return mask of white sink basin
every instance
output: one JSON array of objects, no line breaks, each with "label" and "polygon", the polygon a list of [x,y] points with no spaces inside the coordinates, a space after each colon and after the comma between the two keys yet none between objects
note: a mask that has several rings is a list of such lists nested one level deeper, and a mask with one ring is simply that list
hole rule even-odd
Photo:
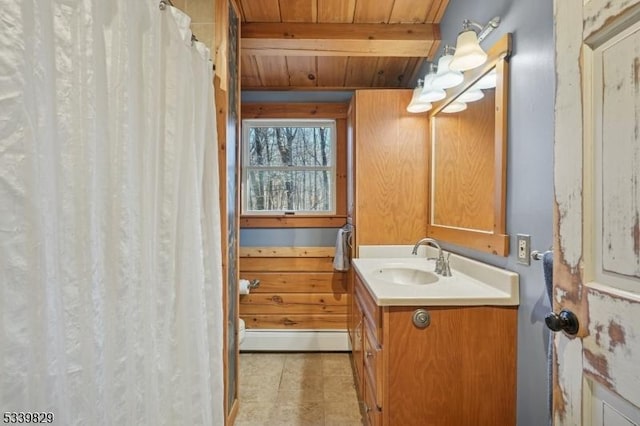
[{"label": "white sink basin", "polygon": [[[449,257],[452,276],[439,276],[434,273],[435,261],[425,256],[437,256],[437,251],[433,250],[420,256],[407,255],[403,257],[386,256],[354,258],[352,265],[379,306],[483,306],[504,305],[511,306],[518,305],[519,299],[518,277],[516,273],[453,254]],[[411,253],[412,246],[397,246],[403,248],[398,252],[402,254]]]},{"label": "white sink basin", "polygon": [[380,279],[396,284],[407,285],[426,285],[435,283],[438,281],[438,277],[435,273],[419,269],[413,268],[407,265],[385,265],[375,272]]}]

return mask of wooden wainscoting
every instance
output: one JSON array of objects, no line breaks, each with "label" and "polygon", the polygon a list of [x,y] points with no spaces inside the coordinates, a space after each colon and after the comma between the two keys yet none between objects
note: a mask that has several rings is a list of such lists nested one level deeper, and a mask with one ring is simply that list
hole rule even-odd
[{"label": "wooden wainscoting", "polygon": [[334,247],[242,247],[240,251],[240,278],[249,280],[260,279],[260,286],[246,295],[240,295],[240,317],[245,320],[247,329],[347,329],[347,317],[348,295],[346,287],[346,273],[333,270]]}]

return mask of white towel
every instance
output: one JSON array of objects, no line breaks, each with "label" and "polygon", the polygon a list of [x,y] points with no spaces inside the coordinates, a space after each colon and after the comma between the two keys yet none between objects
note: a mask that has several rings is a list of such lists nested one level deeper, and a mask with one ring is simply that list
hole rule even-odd
[{"label": "white towel", "polygon": [[349,239],[350,231],[344,227],[338,230],[337,235],[335,251],[335,255],[334,259],[333,264],[334,269],[338,271],[347,271],[349,268],[349,251],[347,239]]}]

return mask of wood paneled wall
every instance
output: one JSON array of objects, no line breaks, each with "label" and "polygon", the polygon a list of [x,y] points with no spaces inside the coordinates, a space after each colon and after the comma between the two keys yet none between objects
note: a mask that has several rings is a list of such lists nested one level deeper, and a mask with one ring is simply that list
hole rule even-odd
[{"label": "wood paneled wall", "polygon": [[334,247],[245,247],[240,249],[240,278],[249,280],[260,279],[260,287],[251,290],[250,294],[240,296],[240,317],[245,320],[247,329],[346,329],[348,298],[346,287],[346,273],[333,271]]}]

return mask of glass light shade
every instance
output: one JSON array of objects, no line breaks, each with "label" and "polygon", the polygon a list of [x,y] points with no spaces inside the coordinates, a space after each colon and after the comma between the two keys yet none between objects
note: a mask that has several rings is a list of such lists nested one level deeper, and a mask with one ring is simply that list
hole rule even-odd
[{"label": "glass light shade", "polygon": [[467,104],[462,102],[456,101],[454,101],[448,105],[444,108],[442,110],[443,113],[454,113],[462,111],[466,109],[467,109]]},{"label": "glass light shade", "polygon": [[411,113],[419,113],[428,111],[432,108],[432,104],[428,102],[424,102],[419,99],[420,95],[422,91],[422,87],[416,87],[413,92],[413,95],[409,105],[406,108],[407,111]]},{"label": "glass light shade", "polygon": [[457,86],[458,85],[463,82],[464,78],[463,74],[461,72],[448,69],[453,56],[449,54],[441,57],[438,62],[438,71],[432,82],[433,87],[439,89],[445,89]]},{"label": "glass light shade", "polygon": [[481,99],[484,97],[484,93],[479,89],[469,89],[456,98],[456,102],[462,102],[466,103],[469,102],[473,102]]},{"label": "glass light shade", "polygon": [[430,73],[425,77],[425,81],[424,86],[420,95],[419,100],[425,102],[436,102],[445,98],[447,93],[442,89],[434,88],[432,83],[436,73]]},{"label": "glass light shade", "polygon": [[497,83],[497,73],[495,69],[486,74],[472,86],[472,90],[481,89],[488,89],[495,88]]},{"label": "glass light shade", "polygon": [[485,63],[487,58],[487,55],[479,44],[477,35],[474,30],[469,29],[462,32],[458,35],[455,54],[449,65],[450,70],[463,71],[475,68]]}]

